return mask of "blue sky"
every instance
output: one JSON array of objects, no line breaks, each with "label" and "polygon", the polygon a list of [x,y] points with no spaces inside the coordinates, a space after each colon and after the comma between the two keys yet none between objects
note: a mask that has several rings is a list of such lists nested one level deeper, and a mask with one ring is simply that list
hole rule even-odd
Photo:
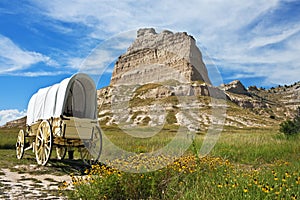
[{"label": "blue sky", "polygon": [[113,64],[119,55],[123,53],[133,40],[137,29],[143,27],[153,27],[157,29],[187,32],[195,38],[209,70],[216,65],[225,83],[237,79],[241,80],[246,86],[255,85],[266,87],[277,85],[290,84],[300,80],[300,1],[258,0],[249,1],[239,0],[226,1],[220,0],[194,0],[190,1],[168,0],[159,1],[147,0],[140,1],[126,0],[121,1],[113,0],[109,1],[95,0],[79,1],[53,0],[49,1],[27,0],[0,0],[0,83],[1,87],[0,108],[0,125],[8,121],[26,114],[27,104],[32,94],[40,88],[56,83],[80,70],[93,76],[97,82],[99,88],[108,84],[110,79]]}]

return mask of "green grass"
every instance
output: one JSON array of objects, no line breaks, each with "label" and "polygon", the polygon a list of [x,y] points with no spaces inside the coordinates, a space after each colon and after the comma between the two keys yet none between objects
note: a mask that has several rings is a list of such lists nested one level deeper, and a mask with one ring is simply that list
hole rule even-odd
[{"label": "green grass", "polygon": [[[231,160],[229,161],[242,164],[257,165],[271,163],[277,160],[285,160],[291,162],[300,156],[296,153],[300,151],[299,138],[295,137],[291,139],[287,139],[284,135],[278,133],[277,128],[244,128],[224,127],[224,131],[222,132],[218,141],[213,149],[210,153],[211,156],[220,157]],[[148,138],[136,138],[129,135],[124,132],[116,126],[102,126],[102,129],[107,137],[117,146],[125,150],[138,153],[150,152],[161,148],[168,144],[173,138],[177,134],[178,126],[173,126],[169,125],[163,127],[162,130],[152,137]],[[140,127],[134,128],[134,130],[145,134],[157,131],[156,129],[145,126],[146,127]],[[201,147],[205,134],[195,134],[195,142],[198,149]],[[192,152],[191,148],[187,151]]]},{"label": "green grass", "polygon": [[[119,171],[104,165],[94,165],[86,170],[88,179],[73,179],[75,190],[65,192],[72,199],[170,199],[292,199],[296,196],[300,198],[300,135],[288,139],[278,132],[278,127],[266,128],[238,128],[225,126],[215,146],[208,156],[200,159],[194,156],[201,146],[206,134],[196,134],[192,144],[182,157],[159,170],[145,173],[132,173]],[[143,153],[152,152],[160,149],[167,145],[174,137],[179,129],[177,125],[164,125],[154,136],[147,138],[138,138],[130,136],[116,126],[102,126],[103,133],[117,146],[125,150],[137,153],[136,157],[132,157],[129,164],[137,163],[144,164]],[[15,158],[15,149],[0,149],[0,168],[8,168],[21,171],[24,169],[15,169],[14,166],[36,164],[34,154],[30,151],[26,151],[23,159],[19,160]],[[33,174],[49,173],[58,174],[74,173],[80,175],[84,169],[78,169],[75,161],[71,163],[50,159],[50,167],[42,167]],[[4,143],[14,146],[15,140],[12,136],[17,130],[0,130],[2,148]],[[134,130],[144,134],[157,131],[156,127],[139,126]],[[172,158],[164,155],[160,157],[147,158],[148,163],[166,162]],[[79,156],[75,150],[75,158]],[[174,119],[171,115],[169,121]]]},{"label": "green grass", "polygon": [[[185,154],[176,161],[160,170],[144,173],[134,173],[124,172],[101,165],[96,165],[87,171],[87,175],[91,177],[91,181],[86,181],[78,179],[73,181],[76,190],[68,194],[70,198],[82,198],[87,199],[91,198],[126,199],[283,199],[292,199],[296,196],[300,197],[300,174],[299,170],[300,164],[300,145],[299,147],[300,137],[296,137],[289,139],[278,133],[277,127],[271,128],[241,128],[225,127],[224,131],[221,135],[217,143],[208,156],[200,159],[193,156],[200,148],[205,135],[196,135],[193,143]],[[160,148],[168,142],[174,135],[169,133],[177,129],[174,127],[165,132],[162,132],[152,140],[137,140],[121,134],[116,128],[107,127],[102,129],[116,145],[124,149],[138,153],[151,151],[151,145],[155,149]],[[132,158],[132,162],[143,162],[142,156],[137,155],[136,158]],[[149,158],[151,162],[157,163],[159,158]],[[136,146],[141,145],[145,146],[143,151]],[[162,159],[168,160],[168,157],[162,157]]]},{"label": "green grass", "polygon": [[102,129],[109,140],[117,146],[122,148],[127,151],[138,153],[144,153],[154,151],[163,147],[168,144],[177,132],[178,126],[173,125],[173,126],[170,125],[162,127],[161,131],[157,126],[152,128],[147,126],[136,127],[127,130],[129,133],[138,135],[141,134],[145,134],[152,135],[153,133],[157,133],[153,137],[145,138],[134,137],[128,134],[121,129],[116,126],[102,126]]},{"label": "green grass", "polygon": [[135,90],[135,96],[143,95],[145,93],[152,89],[154,89],[161,86],[160,84],[150,83],[148,84],[146,84],[139,87]]},{"label": "green grass", "polygon": [[287,139],[281,134],[274,130],[262,129],[244,130],[243,129],[244,133],[233,133],[231,132],[223,133],[219,139],[218,142],[211,153],[212,155],[217,156],[228,159],[234,162],[244,164],[258,165],[262,164],[271,163],[277,160],[285,160],[290,162],[294,162],[295,160],[299,159],[299,154],[296,153],[300,151],[299,138],[295,137],[294,139]]},{"label": "green grass", "polygon": [[0,131],[0,149],[14,149],[15,147],[16,140],[20,129],[16,128],[1,128]]}]

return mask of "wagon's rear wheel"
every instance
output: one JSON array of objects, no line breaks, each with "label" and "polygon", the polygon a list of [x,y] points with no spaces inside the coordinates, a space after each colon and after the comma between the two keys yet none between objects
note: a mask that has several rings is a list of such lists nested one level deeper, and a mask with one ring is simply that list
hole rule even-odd
[{"label": "wagon's rear wheel", "polygon": [[63,160],[66,154],[67,150],[67,148],[65,147],[56,147],[56,155],[58,160]]},{"label": "wagon's rear wheel", "polygon": [[102,148],[102,137],[100,128],[98,126],[94,126],[92,130],[91,138],[90,140],[86,140],[83,142],[85,147],[79,149],[81,157],[84,163],[90,165],[97,162],[99,159],[101,154]]},{"label": "wagon's rear wheel", "polygon": [[21,129],[19,132],[16,143],[16,153],[17,159],[22,159],[22,158],[24,154],[25,137],[24,131]]},{"label": "wagon's rear wheel", "polygon": [[37,163],[40,165],[46,165],[51,155],[52,147],[52,143],[53,139],[52,138],[52,134],[51,127],[48,121],[45,120],[41,122],[38,128],[37,135],[36,133],[35,151]]},{"label": "wagon's rear wheel", "polygon": [[93,158],[88,149],[84,147],[81,147],[79,150],[81,158],[86,165],[92,165],[94,162]]}]

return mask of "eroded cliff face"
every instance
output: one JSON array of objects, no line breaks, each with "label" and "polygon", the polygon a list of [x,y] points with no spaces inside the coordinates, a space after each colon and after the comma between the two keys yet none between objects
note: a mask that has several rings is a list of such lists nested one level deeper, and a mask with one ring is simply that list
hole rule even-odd
[{"label": "eroded cliff face", "polygon": [[[232,98],[237,97],[230,100],[228,95],[218,88],[209,85],[205,83],[192,83],[180,84],[177,82],[170,83],[151,83],[142,85],[128,86],[110,86],[98,91],[98,103],[100,108],[99,117],[100,123],[108,126],[116,124],[120,127],[162,127],[166,125],[176,125],[182,127],[186,127],[189,131],[196,132],[206,131],[212,124],[220,126],[235,127],[243,128],[244,127],[264,127],[273,125],[277,120],[269,118],[269,114],[264,112],[257,114],[248,109],[245,109],[244,106],[252,109],[261,106],[258,101],[253,100],[248,96],[230,93]],[[243,102],[244,105],[239,104]]]},{"label": "eroded cliff face", "polygon": [[224,91],[237,94],[249,95],[248,91],[247,90],[243,84],[238,80],[235,80],[231,82],[230,83],[221,85],[221,87]]},{"label": "eroded cliff face", "polygon": [[[201,53],[196,44],[194,38],[186,33],[173,33],[169,31],[164,31],[160,33],[156,33],[154,29],[150,28],[138,30],[136,39],[129,47],[126,53],[120,56],[115,65],[112,76],[110,86],[102,89],[98,91],[99,118],[100,124],[111,125],[117,125],[124,128],[144,126],[153,127],[161,127],[167,125],[176,125],[181,127],[185,127],[190,131],[205,131],[213,124],[240,127],[261,127],[270,125],[277,122],[273,119],[269,118],[269,115],[264,113],[257,114],[245,109],[268,108],[267,104],[257,99],[253,99],[241,82],[235,81],[222,87],[215,87],[211,85],[208,75],[206,67],[203,62]],[[264,120],[262,120],[262,115],[264,115]]]},{"label": "eroded cliff face", "polygon": [[137,33],[137,38],[129,48],[126,53],[120,56],[115,65],[111,80],[110,85],[128,85],[161,82],[172,79],[183,83],[187,83],[193,81],[203,81],[210,85],[210,82],[206,67],[202,60],[202,55],[195,42],[194,38],[186,33],[173,33],[169,31],[164,31],[160,33],[156,33],[154,29],[150,28],[143,29],[139,29]]},{"label": "eroded cliff face", "polygon": [[[296,109],[299,105],[300,83],[296,83],[289,86],[282,86],[266,90],[252,86],[247,89],[240,81],[234,81],[217,88],[203,82],[182,83],[174,81],[169,81],[128,86],[110,86],[98,91],[98,104],[100,105],[99,120],[102,124],[111,125],[115,124],[133,127],[147,126],[151,127],[162,126],[165,124],[172,124],[185,127],[190,131],[205,131],[212,123],[221,125],[225,127],[265,127],[278,125],[281,121],[293,117]],[[213,113],[217,113],[221,113],[224,121],[215,118]],[[218,105],[214,104],[215,99],[219,99],[224,102]],[[114,106],[114,102],[119,102],[123,106]],[[122,91],[131,91],[123,95]]]}]

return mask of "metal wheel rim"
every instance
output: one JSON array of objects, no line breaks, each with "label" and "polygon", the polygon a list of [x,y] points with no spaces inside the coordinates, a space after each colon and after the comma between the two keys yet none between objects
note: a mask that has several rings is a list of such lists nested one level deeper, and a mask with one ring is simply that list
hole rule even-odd
[{"label": "metal wheel rim", "polygon": [[38,129],[36,136],[35,149],[36,159],[38,164],[41,165],[46,165],[51,155],[52,147],[52,136],[51,127],[48,121],[42,121],[39,126]]},{"label": "metal wheel rim", "polygon": [[17,159],[22,159],[22,158],[24,154],[25,137],[24,131],[22,130],[20,130],[17,138],[16,147],[16,153]]}]

